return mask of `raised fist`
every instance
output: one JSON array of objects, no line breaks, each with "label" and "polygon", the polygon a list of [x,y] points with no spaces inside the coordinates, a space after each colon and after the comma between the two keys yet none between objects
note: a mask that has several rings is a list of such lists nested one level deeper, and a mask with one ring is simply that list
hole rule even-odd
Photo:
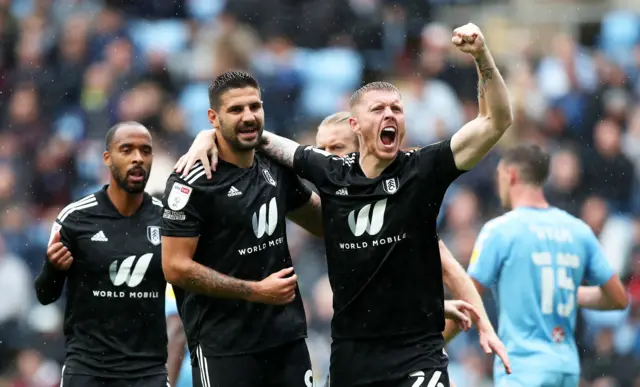
[{"label": "raised fist", "polygon": [[471,23],[465,25],[455,29],[453,32],[452,43],[461,51],[469,54],[475,57],[482,54],[486,48],[484,37],[479,27]]}]

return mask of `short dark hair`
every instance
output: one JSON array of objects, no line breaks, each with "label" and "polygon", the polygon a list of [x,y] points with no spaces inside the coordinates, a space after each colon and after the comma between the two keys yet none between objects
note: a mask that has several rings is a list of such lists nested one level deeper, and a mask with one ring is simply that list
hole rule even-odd
[{"label": "short dark hair", "polygon": [[120,128],[128,126],[138,126],[145,127],[141,123],[134,121],[125,121],[117,123],[110,128],[107,132],[105,138],[105,151],[109,151],[115,135]]},{"label": "short dark hair", "polygon": [[246,72],[240,71],[228,71],[216,77],[211,83],[208,90],[210,106],[213,109],[219,108],[220,98],[222,94],[231,89],[235,89],[248,87],[252,87],[260,90],[259,84],[255,78]]},{"label": "short dark hair", "polygon": [[550,155],[539,146],[534,144],[523,144],[507,149],[500,160],[506,165],[513,165],[518,167],[520,174],[520,178],[524,183],[538,186],[542,186],[548,178],[550,167]]},{"label": "short dark hair", "polygon": [[350,99],[350,107],[352,108],[359,103],[363,96],[367,93],[373,91],[381,91],[379,90],[396,92],[399,96],[401,94],[397,87],[390,83],[384,82],[371,82],[361,87],[353,93]]}]

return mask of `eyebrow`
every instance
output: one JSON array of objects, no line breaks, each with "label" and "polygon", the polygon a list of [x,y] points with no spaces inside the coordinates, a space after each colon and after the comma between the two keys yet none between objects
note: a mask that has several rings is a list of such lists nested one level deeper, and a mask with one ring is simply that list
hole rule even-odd
[{"label": "eyebrow", "polygon": [[370,104],[370,108],[371,107],[378,105],[396,105],[400,104],[401,100],[400,99],[396,99],[396,100],[389,102],[378,100],[374,101]]}]

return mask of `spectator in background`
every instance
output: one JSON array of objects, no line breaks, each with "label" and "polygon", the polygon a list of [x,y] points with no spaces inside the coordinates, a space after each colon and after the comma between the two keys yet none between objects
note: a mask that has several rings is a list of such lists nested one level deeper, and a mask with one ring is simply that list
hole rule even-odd
[{"label": "spectator in background", "polygon": [[588,381],[593,381],[603,378],[616,378],[622,386],[631,386],[635,378],[636,369],[639,365],[637,361],[631,357],[627,356],[622,356],[615,353],[613,342],[613,331],[609,328],[603,328],[596,336],[594,353],[586,360],[583,369],[583,377]]},{"label": "spectator in background", "polygon": [[615,210],[625,212],[629,209],[635,173],[633,163],[621,152],[621,126],[612,120],[603,120],[597,124],[594,133],[594,150],[586,150],[584,157],[584,174],[585,186],[590,188],[591,193],[602,196]]},{"label": "spectator in background", "polygon": [[545,194],[548,199],[550,204],[563,209],[575,216],[579,215],[580,205],[584,195],[581,173],[582,169],[578,155],[571,148],[566,148],[560,150],[553,155],[550,167],[550,177],[547,185],[545,189]]},{"label": "spectator in background", "polygon": [[33,301],[33,294],[29,282],[33,278],[26,263],[18,256],[7,250],[3,239],[0,235],[0,294],[2,294],[0,305],[0,346],[0,368],[7,367],[12,352],[17,349],[20,342],[23,338],[20,334],[21,323],[25,320]]}]

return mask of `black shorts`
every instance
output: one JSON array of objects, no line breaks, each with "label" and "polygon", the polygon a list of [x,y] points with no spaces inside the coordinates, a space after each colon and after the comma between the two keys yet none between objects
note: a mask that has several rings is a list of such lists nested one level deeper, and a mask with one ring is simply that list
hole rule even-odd
[{"label": "black shorts", "polygon": [[[425,335],[405,334],[389,338],[371,339],[333,340],[331,351],[330,378],[331,387],[370,386],[404,386],[416,371],[423,372],[425,378],[432,374],[442,375],[447,373],[448,358],[443,348],[444,342],[441,335]],[[446,380],[442,386],[448,386],[448,375],[441,378]],[[439,387],[437,381],[433,386],[425,383],[424,387]],[[417,382],[417,378],[413,378],[413,383]],[[416,387],[422,384],[415,384]]]},{"label": "black shorts", "polygon": [[155,375],[137,378],[113,378],[101,377],[77,374],[68,374],[63,372],[62,380],[60,386],[61,387],[170,387],[167,375]]},{"label": "black shorts", "polygon": [[303,386],[311,387],[313,379],[310,359],[305,340],[301,339],[294,342],[263,351],[244,355],[215,357],[205,358],[200,348],[196,348],[196,355],[197,361],[193,367],[193,387],[299,387]]},{"label": "black shorts", "polygon": [[[387,380],[374,382],[365,384],[358,384],[357,387],[450,387],[448,372],[446,368],[425,370],[413,372],[402,378],[391,378]],[[328,376],[325,387],[348,387],[353,385],[347,384],[342,384],[338,381],[335,381],[332,385]]]}]

